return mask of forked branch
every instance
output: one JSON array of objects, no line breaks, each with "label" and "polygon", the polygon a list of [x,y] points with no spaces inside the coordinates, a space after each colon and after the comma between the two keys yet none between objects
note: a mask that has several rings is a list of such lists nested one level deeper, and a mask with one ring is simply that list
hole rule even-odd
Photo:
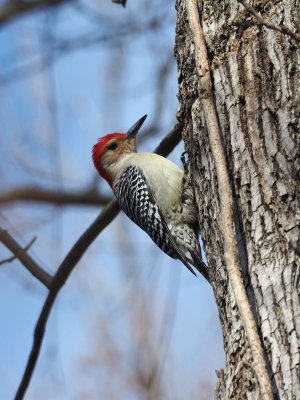
[{"label": "forked branch", "polygon": [[0,241],[13,253],[15,258],[18,258],[21,262],[31,273],[33,275],[48,288],[50,288],[52,278],[50,274],[49,274],[37,264],[35,260],[28,254],[26,249],[22,248],[12,237],[8,232],[0,227]]},{"label": "forked branch", "polygon": [[[13,262],[14,260],[18,258],[16,255],[14,255],[10,257],[2,260],[0,262],[0,266],[4,264]],[[32,240],[24,247],[23,248],[20,246],[23,251],[27,252],[36,240],[36,236],[34,236]]]}]

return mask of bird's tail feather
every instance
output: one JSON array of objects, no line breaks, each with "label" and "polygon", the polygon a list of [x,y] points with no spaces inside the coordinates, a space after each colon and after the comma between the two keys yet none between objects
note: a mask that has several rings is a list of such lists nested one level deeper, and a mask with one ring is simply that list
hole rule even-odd
[{"label": "bird's tail feather", "polygon": [[207,266],[202,259],[198,254],[192,253],[194,254],[191,254],[193,260],[189,260],[192,265],[203,275],[206,280],[210,283],[209,272],[209,270]]}]

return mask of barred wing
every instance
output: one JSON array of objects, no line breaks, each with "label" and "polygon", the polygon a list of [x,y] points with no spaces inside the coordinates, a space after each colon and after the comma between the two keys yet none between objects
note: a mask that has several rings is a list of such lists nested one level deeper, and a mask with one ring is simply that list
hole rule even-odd
[{"label": "barred wing", "polygon": [[164,217],[156,202],[153,194],[147,184],[146,179],[141,170],[135,166],[129,166],[123,173],[118,180],[114,188],[114,193],[119,203],[121,208],[130,219],[148,234],[158,247],[171,257],[180,259],[187,268],[195,275],[185,256],[179,248],[171,234]]}]

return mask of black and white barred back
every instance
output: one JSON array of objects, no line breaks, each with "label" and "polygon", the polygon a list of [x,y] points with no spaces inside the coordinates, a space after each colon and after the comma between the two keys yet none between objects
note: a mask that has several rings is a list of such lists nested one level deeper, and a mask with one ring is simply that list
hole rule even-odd
[{"label": "black and white barred back", "polygon": [[113,190],[121,208],[130,219],[148,234],[160,249],[173,258],[178,258],[169,239],[168,230],[167,226],[156,203],[154,198],[147,185],[146,179],[141,171],[135,166],[129,166],[119,178]]},{"label": "black and white barred back", "polygon": [[171,257],[176,259],[180,259],[187,268],[194,274],[195,274],[189,264],[190,262],[209,282],[209,276],[207,268],[202,259],[200,246],[198,240],[198,236],[192,226],[186,223],[179,222],[177,213],[180,212],[172,209],[167,222],[161,211],[147,183],[145,176],[138,167],[131,165],[122,174],[115,185],[113,190],[121,208],[130,219],[148,234],[158,247]]}]

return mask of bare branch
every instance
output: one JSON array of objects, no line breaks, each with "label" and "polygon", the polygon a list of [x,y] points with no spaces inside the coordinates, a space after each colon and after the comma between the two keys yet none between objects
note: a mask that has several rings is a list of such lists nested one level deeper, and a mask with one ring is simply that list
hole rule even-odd
[{"label": "bare branch", "polygon": [[12,0],[8,0],[0,9],[0,24],[3,24],[15,17],[32,11],[40,10],[47,7],[53,7],[59,5],[68,0],[47,0],[39,1],[41,0],[34,1]]},{"label": "bare branch", "polygon": [[224,151],[222,145],[217,115],[212,96],[212,85],[210,77],[210,68],[204,35],[201,27],[199,14],[197,0],[186,0],[188,20],[192,35],[195,48],[195,57],[196,65],[199,77],[199,100],[204,114],[207,131],[217,177],[219,198],[220,199],[221,231],[223,236],[225,252],[224,256],[226,268],[238,309],[241,316],[251,350],[253,359],[253,367],[257,380],[262,400],[273,400],[271,384],[267,369],[262,346],[243,282],[238,254],[237,242],[234,230],[233,209],[233,200],[225,158]]},{"label": "bare branch", "polygon": [[[16,259],[17,258],[14,254],[14,256],[8,258],[0,261],[0,265],[2,265],[6,263],[10,263]],[[36,240],[36,236],[23,248],[21,248],[25,251],[29,251],[28,250]]]},{"label": "bare branch", "polygon": [[97,206],[102,205],[106,205],[112,199],[109,197],[100,195],[93,187],[91,190],[84,190],[72,192],[57,190],[51,190],[43,188],[26,186],[28,187],[19,187],[0,194],[0,204],[11,203],[16,201],[37,202],[41,202],[59,205],[93,205]]},{"label": "bare branch", "polygon": [[252,7],[244,0],[238,0],[245,8],[248,12],[249,12],[255,17],[257,21],[256,24],[266,26],[266,27],[277,31],[281,33],[286,34],[290,36],[294,39],[298,41],[300,41],[300,34],[293,32],[291,29],[284,25],[278,25],[265,20],[262,17],[259,13],[255,11],[253,7]]},{"label": "bare branch", "polygon": [[126,5],[127,0],[112,0],[112,2],[119,4],[121,4],[125,9]]},{"label": "bare branch", "polygon": [[45,331],[45,327],[52,307],[58,293],[61,288],[65,283],[67,279],[82,256],[89,246],[106,226],[113,220],[120,210],[116,200],[112,200],[102,211],[92,224],[77,241],[67,255],[59,267],[51,283],[50,290],[43,307],[36,325],[34,333],[34,340],[32,348],[23,377],[15,397],[15,400],[22,400],[29,383],[37,361]]},{"label": "bare branch", "polygon": [[3,244],[12,252],[31,273],[33,275],[48,288],[50,288],[51,280],[52,282],[52,277],[37,264],[33,259],[11,236],[8,232],[0,227],[0,239]]},{"label": "bare branch", "polygon": [[[77,241],[67,255],[59,267],[52,280],[49,293],[46,299],[37,322],[34,333],[34,340],[31,351],[29,356],[24,374],[14,400],[22,400],[29,384],[38,358],[45,331],[45,327],[52,307],[58,293],[61,288],[65,283],[67,279],[82,256],[90,245],[102,231],[116,216],[120,210],[119,206],[115,198],[106,206],[92,224]],[[176,146],[180,142],[181,124],[176,124],[175,126],[157,147],[154,152],[164,156],[169,154]]]}]

